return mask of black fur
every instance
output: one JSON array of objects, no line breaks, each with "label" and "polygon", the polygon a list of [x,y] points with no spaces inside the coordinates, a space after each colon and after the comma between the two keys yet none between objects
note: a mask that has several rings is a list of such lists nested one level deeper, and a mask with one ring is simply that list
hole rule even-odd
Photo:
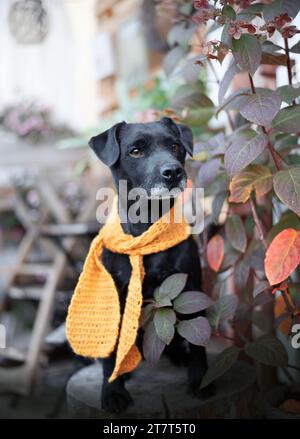
[{"label": "black fur", "polygon": [[[100,159],[109,166],[116,184],[121,180],[126,180],[129,190],[135,187],[143,187],[150,195],[151,188],[156,185],[162,185],[169,189],[180,186],[186,179],[184,165],[186,153],[192,154],[193,141],[190,128],[175,124],[170,118],[164,118],[159,122],[155,122],[144,124],[127,124],[123,122],[116,125],[106,132],[91,139],[90,145]],[[187,240],[165,251],[155,254],[144,256],[145,277],[143,284],[143,295],[144,299],[152,298],[154,289],[161,284],[164,279],[175,273],[188,273],[188,278],[185,290],[201,290],[201,274],[200,263],[197,246],[193,238],[189,236]],[[184,348],[181,337],[177,334],[165,351],[175,364],[187,363],[188,373],[188,389],[195,396],[208,396],[212,388],[199,390],[201,380],[207,369],[207,362],[205,348],[193,345],[188,345],[188,353]],[[104,380],[102,394],[102,404],[103,408],[113,412],[125,410],[133,401],[125,388],[126,376],[120,376],[113,383],[109,384],[108,379],[114,367],[115,353],[103,361]],[[116,254],[104,248],[102,259],[104,265],[114,279],[120,298],[121,309],[123,312],[131,271],[128,255]],[[144,232],[151,224],[150,222],[133,224],[129,222],[123,225],[124,232],[136,236]],[[129,154],[135,147],[142,151],[142,157],[133,157]],[[204,314],[204,312],[187,316],[181,318],[189,318]],[[145,210],[149,207],[150,200],[145,199]],[[141,334],[139,334],[137,344],[141,344]],[[171,170],[166,179],[166,168]],[[172,173],[174,168],[177,173]]]}]

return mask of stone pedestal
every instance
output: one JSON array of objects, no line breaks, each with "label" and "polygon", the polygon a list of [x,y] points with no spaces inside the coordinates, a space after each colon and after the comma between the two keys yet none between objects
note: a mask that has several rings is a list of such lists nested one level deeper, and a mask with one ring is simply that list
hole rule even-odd
[{"label": "stone pedestal", "polygon": [[71,377],[67,386],[67,397],[69,410],[72,417],[77,418],[117,419],[124,418],[156,418],[160,419],[177,418],[247,418],[260,415],[255,392],[255,370],[249,365],[242,362],[237,363],[222,377],[216,383],[216,395],[205,401],[189,396],[186,391],[187,384],[186,373],[186,368],[173,366],[166,358],[162,358],[156,367],[150,368],[147,363],[143,362],[126,383],[126,387],[136,403],[125,412],[118,414],[110,414],[101,409],[102,366],[98,363],[82,369]]}]

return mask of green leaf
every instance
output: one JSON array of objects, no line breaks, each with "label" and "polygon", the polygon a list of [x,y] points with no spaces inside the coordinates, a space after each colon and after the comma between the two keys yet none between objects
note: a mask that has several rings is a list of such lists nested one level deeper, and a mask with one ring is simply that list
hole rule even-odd
[{"label": "green leaf", "polygon": [[226,192],[222,192],[214,197],[212,204],[212,214],[213,222],[216,224],[218,224],[219,217],[222,211],[223,206],[226,199],[227,199],[228,195],[227,190]]},{"label": "green leaf", "polygon": [[154,299],[159,303],[163,302],[164,304],[166,299],[168,302],[178,296],[178,294],[182,291],[185,286],[187,279],[187,274],[183,273],[177,273],[170,276],[162,282],[159,288],[154,291]]},{"label": "green leaf", "polygon": [[258,295],[267,290],[270,286],[269,287],[269,282],[265,280],[266,281],[262,280],[264,281],[260,281],[254,288],[253,293],[253,298],[256,298]]},{"label": "green leaf", "polygon": [[230,184],[230,195],[229,202],[240,203],[244,203],[249,200],[251,192],[255,190],[257,196],[262,196],[269,192],[272,188],[273,183],[272,176],[269,168],[265,166],[257,164],[252,164],[245,169],[241,172],[234,176]]},{"label": "green leaf", "polygon": [[237,296],[232,294],[227,294],[220,297],[216,303],[209,309],[208,314],[209,320],[212,325],[217,329],[220,323],[227,320],[232,317],[235,313],[237,307],[238,301]]},{"label": "green leaf", "polygon": [[183,122],[193,128],[199,128],[200,125],[203,125],[207,123],[215,113],[215,109],[212,107],[205,107],[201,108],[193,109],[187,111],[187,114],[183,120]]},{"label": "green leaf", "polygon": [[251,5],[247,8],[242,10],[237,16],[238,20],[247,21],[249,22],[250,21],[258,15],[259,16],[263,15],[262,14],[263,8],[264,10],[265,5],[261,3],[256,3],[252,5]]},{"label": "green leaf", "polygon": [[275,174],[273,178],[274,189],[277,195],[283,203],[289,207],[295,213],[300,216],[300,166],[297,166],[280,171]]},{"label": "green leaf", "polygon": [[274,119],[272,123],[272,127],[278,129],[276,130],[282,131],[288,133],[296,133],[300,131],[300,105],[296,105],[289,107],[287,107],[279,111],[279,112]]},{"label": "green leaf", "polygon": [[229,184],[228,175],[225,171],[218,174],[215,179],[210,185],[206,192],[208,196],[215,195],[222,193],[226,190],[228,189]]},{"label": "green leaf", "polygon": [[251,122],[260,125],[265,126],[269,126],[276,115],[280,109],[282,101],[280,96],[274,91],[265,89],[260,89],[258,92],[246,98],[243,102],[242,106],[240,110],[241,115]]},{"label": "green leaf", "polygon": [[229,146],[225,152],[224,163],[225,168],[231,177],[233,176],[242,170],[258,157],[264,150],[267,144],[267,136],[263,134],[260,134],[254,137],[252,133],[238,138]]},{"label": "green leaf", "polygon": [[175,332],[174,325],[176,321],[176,317],[175,312],[171,309],[163,308],[156,310],[154,315],[154,319],[153,319],[156,332],[158,336],[162,341],[168,345],[172,341]]},{"label": "green leaf", "polygon": [[253,358],[257,361],[264,364],[273,366],[282,367],[286,367],[288,362],[288,356],[286,350],[284,346],[278,339],[273,336],[269,335],[263,335],[254,341],[246,344],[245,349],[246,354]]},{"label": "green leaf", "polygon": [[143,338],[143,352],[145,359],[149,362],[151,366],[155,365],[159,359],[166,345],[158,336],[155,329],[154,323],[150,322],[147,326]]},{"label": "green leaf", "polygon": [[151,303],[142,308],[140,319],[139,327],[142,327],[146,325],[149,321],[150,320],[154,310],[154,304]]},{"label": "green leaf", "polygon": [[235,346],[230,346],[232,347],[227,348],[220,354],[218,356],[212,365],[208,369],[202,380],[201,384],[201,388],[205,387],[223,375],[235,364],[238,358],[241,349]]},{"label": "green leaf", "polygon": [[171,101],[171,106],[177,110],[182,110],[186,108],[211,107],[213,107],[213,103],[209,97],[204,94],[200,92],[199,85],[197,84],[182,84],[176,91]]},{"label": "green leaf", "polygon": [[267,243],[270,244],[275,237],[281,232],[285,229],[290,228],[296,229],[300,229],[300,225],[299,218],[294,212],[290,211],[288,211],[282,215],[278,223],[275,224],[271,229],[267,235],[266,238]]},{"label": "green leaf", "polygon": [[204,317],[198,317],[193,319],[181,321],[177,326],[177,330],[180,335],[188,341],[193,344],[201,346],[205,346],[208,344],[211,334],[211,329],[208,320]]},{"label": "green leaf", "polygon": [[235,284],[238,290],[242,290],[246,285],[249,277],[250,271],[250,266],[249,262],[250,261],[245,258],[239,260],[236,264],[234,268],[234,276]]},{"label": "green leaf", "polygon": [[243,253],[245,252],[247,245],[247,238],[245,228],[240,216],[236,215],[230,215],[227,219],[225,226],[226,235],[231,245],[237,250]]},{"label": "green leaf", "polygon": [[300,155],[297,155],[296,153],[294,154],[290,154],[286,157],[285,158],[287,164],[293,166],[295,166],[300,165]]},{"label": "green leaf", "polygon": [[287,56],[284,54],[280,54],[278,53],[274,54],[267,52],[263,52],[262,55],[261,64],[266,65],[279,65],[286,66],[287,60]]},{"label": "green leaf", "polygon": [[231,19],[231,20],[235,20],[236,18],[236,14],[234,10],[231,6],[227,5],[225,5],[222,9],[222,15],[227,17]]},{"label": "green leaf", "polygon": [[201,68],[202,68],[207,61],[207,58],[203,55],[198,55],[195,57],[189,58],[183,66],[181,71],[184,78],[187,83],[194,83],[198,81]]},{"label": "green leaf", "polygon": [[247,257],[249,262],[252,269],[256,271],[264,271],[264,266],[265,250],[260,240],[253,239],[249,246],[247,250]]},{"label": "green leaf", "polygon": [[276,17],[284,13],[287,13],[291,18],[295,18],[299,11],[300,7],[300,3],[296,0],[276,0],[269,3],[271,4],[266,5],[263,11],[263,16],[266,22],[273,20]]},{"label": "green leaf", "polygon": [[197,26],[192,23],[186,22],[182,22],[174,25],[169,32],[167,37],[167,41],[170,47],[177,45],[177,44],[181,46],[186,47],[189,45],[190,41],[194,34],[197,28]]},{"label": "green leaf", "polygon": [[174,304],[174,310],[182,314],[189,314],[197,312],[206,309],[215,303],[205,293],[197,291],[187,291],[182,293],[175,299]]},{"label": "green leaf", "polygon": [[170,76],[173,71],[180,61],[183,59],[187,52],[186,49],[180,46],[176,46],[168,52],[168,53],[165,57],[163,62],[164,68],[164,70],[167,76]]},{"label": "green leaf", "polygon": [[239,111],[248,97],[251,93],[250,89],[249,88],[245,88],[236,91],[227,97],[217,109],[216,112],[216,117],[218,116],[220,112],[224,110],[224,111],[233,110]]},{"label": "green leaf", "polygon": [[298,140],[296,136],[290,136],[290,134],[286,133],[276,133],[276,139],[274,145],[275,150],[283,153],[287,160],[288,161],[290,153],[290,151],[296,148],[298,144]]},{"label": "green leaf", "polygon": [[219,104],[222,104],[227,91],[235,75],[239,70],[236,64],[233,60],[226,71],[219,85],[218,98]]},{"label": "green leaf", "polygon": [[229,23],[225,23],[225,26],[224,24],[221,36],[221,41],[226,47],[231,48],[232,43],[232,39],[231,35],[229,35],[228,31],[229,27]]},{"label": "green leaf", "polygon": [[207,161],[201,165],[199,171],[198,175],[199,181],[199,187],[207,187],[215,178],[220,168],[221,163],[221,159],[219,158],[214,158],[212,159]]},{"label": "green leaf", "polygon": [[290,50],[291,52],[299,54],[300,52],[300,41],[298,41],[295,45],[290,48]]},{"label": "green leaf", "polygon": [[281,96],[282,100],[287,103],[290,104],[298,97],[300,96],[300,86],[298,87],[294,87],[289,85],[285,85],[285,86],[280,87],[277,89],[277,93]]},{"label": "green leaf", "polygon": [[283,49],[281,46],[277,45],[272,42],[268,40],[267,40],[262,44],[262,48],[263,52],[273,54],[278,54],[278,51],[284,50]]},{"label": "green leaf", "polygon": [[211,137],[203,142],[197,142],[194,146],[194,157],[204,152],[208,154],[205,155],[213,156],[217,155],[224,154],[225,149],[224,146],[226,142],[224,133],[221,132],[216,135]]},{"label": "green leaf", "polygon": [[262,55],[262,51],[261,46],[256,37],[252,35],[243,34],[239,40],[233,39],[233,52],[234,58],[239,68],[248,72],[253,76],[260,64]]},{"label": "green leaf", "polygon": [[[227,239],[225,241],[224,254],[224,258],[221,266],[220,271],[223,272],[235,265],[236,263],[239,259],[241,254],[231,246]],[[220,322],[218,314],[215,309],[214,310],[212,306],[212,312],[209,308],[208,313],[209,321],[211,322],[212,326],[214,326],[217,328]]]}]

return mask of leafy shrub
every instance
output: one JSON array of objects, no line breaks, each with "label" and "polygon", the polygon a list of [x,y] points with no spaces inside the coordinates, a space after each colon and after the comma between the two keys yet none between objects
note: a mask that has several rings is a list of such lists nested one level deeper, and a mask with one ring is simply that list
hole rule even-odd
[{"label": "leafy shrub", "polygon": [[[192,165],[196,185],[205,187],[205,194],[211,198],[211,211],[205,219],[205,225],[215,224],[220,230],[204,247],[203,260],[215,274],[212,296],[216,302],[223,300],[222,289],[227,278],[234,277],[234,290],[240,292],[235,316],[230,322],[240,343],[225,350],[204,379],[205,384],[219,376],[235,362],[241,350],[247,355],[263,363],[280,367],[287,366],[287,355],[283,346],[272,334],[265,334],[254,341],[236,328],[249,328],[249,322],[262,328],[264,320],[265,305],[274,301],[275,315],[274,329],[279,329],[289,338],[292,324],[300,321],[299,265],[300,261],[300,161],[299,149],[300,117],[300,87],[293,83],[294,53],[300,53],[300,41],[293,45],[289,40],[300,32],[292,22],[300,10],[300,2],[288,0],[275,0],[268,4],[256,3],[250,0],[197,0],[193,1],[175,0],[177,14],[176,19],[168,35],[170,49],[164,60],[164,69],[167,76],[180,75],[182,80],[164,113],[190,126],[194,131],[196,139],[194,159]],[[161,350],[182,323],[177,324],[176,305],[186,293],[179,292],[176,298],[169,295],[164,305],[147,305],[149,313],[155,312],[155,317],[145,330],[159,337]],[[256,86],[257,70],[266,65],[286,67],[287,84],[275,90]],[[218,102],[214,102],[203,92],[207,69],[214,74],[218,91]],[[245,72],[249,81],[244,88],[230,92],[230,84],[239,72]],[[211,118],[226,115],[230,129],[214,129],[207,126]],[[219,327],[218,316],[213,317],[215,305],[208,308],[208,317],[216,335],[227,337]],[[221,39],[209,41],[211,30],[220,29]],[[218,78],[218,65],[229,63],[223,78]],[[157,8],[168,8],[169,1],[160,1]],[[219,213],[227,205],[225,220]],[[278,45],[273,42],[273,36],[277,37]],[[159,292],[154,299],[159,302]]]}]

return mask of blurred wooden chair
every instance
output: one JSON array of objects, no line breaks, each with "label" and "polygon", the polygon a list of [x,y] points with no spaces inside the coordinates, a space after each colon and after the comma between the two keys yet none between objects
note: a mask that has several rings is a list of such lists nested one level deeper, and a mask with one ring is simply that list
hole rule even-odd
[{"label": "blurred wooden chair", "polygon": [[[0,306],[1,315],[7,317],[9,313],[9,301],[14,300],[27,300],[37,302],[37,310],[34,319],[27,349],[20,349],[10,346],[0,350],[0,390],[6,392],[22,395],[29,395],[37,375],[38,369],[43,353],[44,338],[49,330],[56,294],[59,282],[67,267],[71,267],[74,272],[74,276],[78,276],[82,266],[71,256],[77,237],[84,237],[91,239],[97,232],[100,225],[96,222],[87,222],[94,212],[96,200],[93,192],[86,200],[85,205],[76,219],[71,219],[66,207],[60,199],[53,186],[46,178],[40,178],[35,186],[45,202],[41,211],[37,222],[33,222],[29,210],[17,187],[15,191],[14,210],[24,228],[25,232],[17,252],[16,262],[8,277],[4,291],[4,297]],[[49,257],[49,263],[28,263],[28,257],[37,243],[42,246]],[[21,275],[33,279],[44,279],[43,283],[21,286],[17,284],[17,280]],[[55,224],[47,224],[50,218],[54,219]]]}]

